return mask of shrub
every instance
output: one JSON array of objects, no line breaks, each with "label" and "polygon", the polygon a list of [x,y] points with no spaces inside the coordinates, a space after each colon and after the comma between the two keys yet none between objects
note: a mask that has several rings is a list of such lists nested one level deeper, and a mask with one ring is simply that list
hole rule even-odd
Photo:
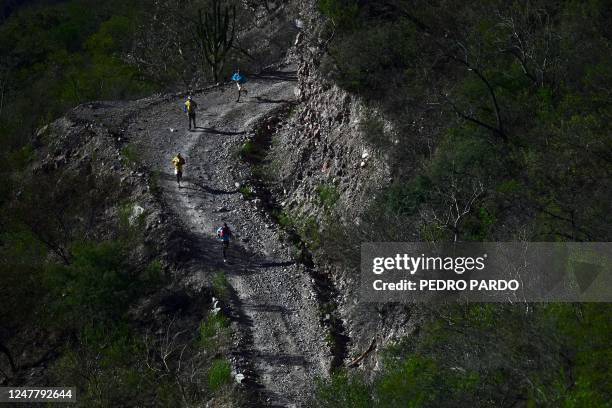
[{"label": "shrub", "polygon": [[251,140],[247,140],[241,147],[240,152],[241,156],[243,159],[247,157],[255,151],[255,144]]},{"label": "shrub", "polygon": [[226,275],[222,272],[217,272],[213,277],[212,282],[212,286],[214,294],[220,299],[227,300],[229,293],[229,288],[228,290],[229,284]]},{"label": "shrub", "polygon": [[310,250],[315,250],[320,248],[322,241],[322,237],[317,220],[313,217],[309,217],[302,221],[299,230],[299,232],[306,244]]},{"label": "shrub", "polygon": [[128,144],[121,150],[121,154],[124,159],[126,160],[127,164],[133,167],[137,166],[138,165],[140,161],[140,157],[136,147],[134,144]]},{"label": "shrub", "polygon": [[239,154],[242,160],[252,163],[256,163],[261,161],[265,157],[265,153],[255,142],[251,140],[247,140],[241,147],[239,151]]},{"label": "shrub", "polygon": [[343,371],[330,376],[332,377],[326,381],[319,380],[317,384],[314,400],[315,400],[314,406],[334,408],[369,408],[374,406],[370,388],[360,376],[352,376]]},{"label": "shrub", "polygon": [[321,184],[316,189],[318,196],[319,203],[326,209],[331,209],[336,203],[339,199],[340,195],[337,189],[334,185],[326,184]]},{"label": "shrub", "polygon": [[53,297],[52,308],[64,318],[66,324],[81,324],[87,321],[114,319],[118,318],[124,313],[131,302],[137,286],[137,281],[125,271],[130,270],[126,262],[126,250],[119,241],[108,241],[97,244],[87,243],[78,245],[73,250],[74,257],[70,265],[51,265],[46,274],[46,284]]},{"label": "shrub", "polygon": [[286,229],[291,228],[296,224],[295,220],[291,215],[286,212],[283,211],[278,214],[278,222],[280,226]]},{"label": "shrub", "polygon": [[77,339],[77,344],[66,350],[51,368],[51,375],[56,383],[77,387],[79,402],[82,406],[119,406],[128,401],[139,406],[148,405],[158,390],[169,382],[162,378],[155,378],[152,371],[145,370],[141,360],[143,353],[143,345],[138,338],[134,337],[127,326],[123,324],[101,325],[97,324],[83,328]]},{"label": "shrub", "polygon": [[221,313],[210,313],[201,323],[199,329],[199,345],[206,350],[213,350],[219,346],[223,339],[229,332],[230,321],[226,316]]},{"label": "shrub", "polygon": [[381,212],[387,212],[406,215],[412,215],[418,212],[419,207],[428,198],[432,184],[429,178],[422,176],[418,176],[409,182],[401,183],[396,183],[390,186],[380,197],[376,204],[381,210]]},{"label": "shrub", "polygon": [[211,391],[214,392],[218,391],[221,387],[232,382],[231,366],[228,360],[224,359],[218,359],[213,361],[210,367],[208,373],[208,386]]},{"label": "shrub", "polygon": [[333,21],[335,25],[342,29],[347,30],[354,28],[358,24],[359,8],[357,1],[353,0],[319,0],[318,2],[319,10],[325,15]]},{"label": "shrub", "polygon": [[444,406],[448,407],[462,405],[470,400],[470,394],[474,392],[478,383],[478,376],[472,373],[440,367],[431,359],[418,356],[413,356],[388,368],[384,375],[375,382],[375,393],[381,402],[379,406],[390,407],[400,406],[405,407]]},{"label": "shrub", "polygon": [[247,185],[245,185],[240,187],[239,191],[242,195],[245,200],[251,200],[253,197],[254,199],[255,194],[251,186]]}]

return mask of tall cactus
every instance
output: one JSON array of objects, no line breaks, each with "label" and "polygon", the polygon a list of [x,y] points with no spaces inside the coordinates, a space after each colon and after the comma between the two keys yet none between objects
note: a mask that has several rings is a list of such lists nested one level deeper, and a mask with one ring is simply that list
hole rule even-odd
[{"label": "tall cactus", "polygon": [[211,70],[215,82],[218,82],[220,72],[223,68],[225,58],[233,43],[234,39],[235,31],[236,9],[235,5],[228,5],[221,7],[222,0],[212,0],[210,7],[206,12],[199,8],[196,24],[196,32],[204,58]]}]

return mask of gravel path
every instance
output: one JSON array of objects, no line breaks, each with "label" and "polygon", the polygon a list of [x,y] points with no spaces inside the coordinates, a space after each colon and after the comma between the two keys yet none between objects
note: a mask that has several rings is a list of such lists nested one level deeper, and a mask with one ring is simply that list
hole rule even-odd
[{"label": "gravel path", "polygon": [[[188,279],[204,282],[207,274],[221,270],[226,273],[233,293],[231,307],[238,317],[241,339],[237,352],[253,370],[246,377],[261,386],[263,398],[270,406],[303,406],[312,392],[313,378],[327,375],[332,355],[325,341],[325,332],[318,322],[317,303],[310,277],[301,266],[292,262],[288,247],[279,241],[277,228],[252,202],[244,200],[236,185],[243,182],[250,170],[238,160],[237,152],[255,123],[294,98],[295,74],[290,67],[278,72],[251,78],[246,85],[249,95],[237,104],[235,87],[228,85],[193,96],[198,103],[198,131],[187,132],[187,117],[182,111],[184,99],[176,98],[154,106],[138,115],[130,125],[128,133],[143,152],[150,168],[159,172],[164,201],[192,234],[196,252],[193,256],[194,267]],[[230,250],[228,265],[222,262],[220,245],[214,238],[215,230],[225,220],[236,234]],[[170,160],[179,151],[186,159],[183,188],[177,188]]]}]

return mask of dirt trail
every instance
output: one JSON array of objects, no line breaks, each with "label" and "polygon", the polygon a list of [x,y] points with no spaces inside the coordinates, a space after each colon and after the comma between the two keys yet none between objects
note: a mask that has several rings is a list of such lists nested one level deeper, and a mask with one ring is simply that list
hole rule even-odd
[{"label": "dirt trail", "polygon": [[[128,133],[143,152],[150,168],[159,172],[163,199],[193,236],[194,250],[190,280],[196,284],[215,271],[225,271],[232,288],[231,306],[239,322],[242,339],[236,354],[253,370],[246,373],[249,380],[261,386],[264,400],[273,406],[302,406],[311,394],[314,376],[326,376],[331,358],[330,350],[325,341],[325,333],[318,321],[317,302],[309,275],[289,258],[289,248],[280,242],[275,225],[250,202],[244,200],[235,183],[245,181],[231,176],[247,177],[248,169],[238,160],[237,152],[255,123],[294,98],[295,74],[290,67],[278,72],[254,77],[246,84],[250,94],[239,103],[235,103],[236,91],[234,86],[224,86],[193,96],[198,103],[198,131],[187,132],[187,117],[182,111],[183,98],[176,98],[141,112],[130,125]],[[228,265],[222,262],[220,245],[214,238],[215,230],[225,220],[236,234],[230,252]],[[186,159],[183,188],[179,190],[176,185],[170,160],[179,151]]]}]

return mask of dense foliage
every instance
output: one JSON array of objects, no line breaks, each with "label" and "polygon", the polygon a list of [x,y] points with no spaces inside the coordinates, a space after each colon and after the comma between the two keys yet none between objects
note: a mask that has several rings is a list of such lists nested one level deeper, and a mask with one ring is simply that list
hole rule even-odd
[{"label": "dense foliage", "polygon": [[[179,87],[186,89],[203,86],[207,83],[229,77],[231,70],[240,64],[244,70],[257,69],[270,61],[258,55],[254,56],[247,50],[251,42],[263,40],[238,34],[252,28],[253,11],[240,6],[240,2],[232,0],[234,23],[216,28],[215,35],[234,36],[229,49],[224,49],[222,55],[215,57],[214,76],[211,72],[208,54],[204,51],[211,45],[197,33],[206,32],[198,18],[198,11],[202,10],[210,14],[214,0],[166,0],[151,2],[145,0],[123,1],[66,0],[62,1],[37,1],[23,5],[13,4],[11,16],[0,24],[0,135],[2,164],[20,159],[15,152],[28,144],[35,129],[62,115],[68,109],[86,101],[130,99],[149,95],[154,92]],[[217,15],[213,13],[208,18],[215,21]],[[222,7],[218,13],[228,12]]]},{"label": "dense foliage", "polygon": [[319,7],[329,17],[334,36],[323,65],[329,76],[345,89],[363,96],[374,109],[382,110],[394,123],[396,132],[385,133],[375,119],[364,125],[364,131],[388,156],[396,177],[393,185],[372,210],[373,217],[406,219],[408,237],[416,231],[422,239],[492,240],[522,238],[544,241],[557,240],[594,241],[610,239],[609,184],[612,144],[610,121],[612,115],[610,89],[612,78],[611,10],[607,1],[580,2],[576,1],[467,2],[448,0],[429,2],[406,0],[353,1],[322,0]]},{"label": "dense foliage", "polygon": [[316,401],[316,406],[339,407],[367,406],[388,407],[404,406],[415,407],[446,407],[463,406],[490,407],[507,406],[602,407],[609,406],[610,387],[608,383],[610,354],[609,341],[610,334],[609,306],[600,304],[510,307],[495,305],[480,305],[462,308],[437,308],[434,313],[436,317],[416,336],[409,338],[385,351],[383,359],[384,369],[371,381],[366,381],[362,374],[342,372],[334,375],[330,381],[320,383]]},{"label": "dense foliage", "polygon": [[[136,232],[119,219],[112,228],[117,232],[102,242],[96,234],[96,218],[106,208],[122,200],[117,180],[96,178],[62,171],[33,175],[27,168],[37,157],[32,137],[36,129],[63,114],[68,108],[91,99],[131,97],[151,92],[154,88],[120,58],[128,48],[141,5],[115,1],[101,3],[87,0],[74,0],[46,6],[44,1],[14,7],[11,16],[0,24],[0,173],[4,181],[0,190],[0,280],[4,283],[0,289],[0,344],[3,348],[2,369],[6,359],[13,360],[11,370],[2,372],[4,380],[11,377],[14,383],[23,383],[21,376],[31,368],[45,364],[68,349],[78,354],[85,349],[76,345],[95,321],[110,329],[124,325],[129,300],[147,291],[146,265],[137,268],[131,263],[133,251],[140,245],[127,245]],[[66,350],[58,350],[56,342],[71,335]]]},{"label": "dense foliage", "polygon": [[[395,180],[365,215],[364,223],[326,237],[323,243],[345,260],[358,259],[356,241],[456,240],[461,241],[609,241],[612,236],[610,226],[612,129],[609,124],[612,114],[612,32],[610,28],[612,9],[607,1],[519,1],[319,0],[319,8],[328,19],[327,33],[332,40],[321,65],[328,77],[349,92],[354,93],[393,124],[394,131],[387,131],[379,115],[374,114],[361,126],[369,141],[386,154]],[[370,376],[344,372],[321,384],[315,405],[335,407],[372,406],[609,406],[611,389],[604,379],[610,377],[610,307],[606,304],[474,306],[429,309],[430,321],[416,336],[388,350],[381,372]]]},{"label": "dense foliage", "polygon": [[[196,326],[177,328],[174,322],[159,321],[154,334],[149,322],[139,321],[129,312],[168,283],[163,268],[145,235],[142,217],[131,217],[130,192],[113,176],[103,176],[70,166],[33,171],[48,149],[49,135],[35,136],[38,129],[61,116],[71,107],[93,100],[130,99],[149,95],[156,91],[205,83],[210,80],[191,29],[195,23],[187,12],[207,7],[208,1],[173,2],[125,1],[66,0],[62,1],[0,2],[0,8],[11,16],[0,22],[0,175],[0,317],[0,385],[35,383],[77,386],[80,406],[124,406],[128,400],[132,405],[175,405],[179,400],[185,405],[213,398],[230,405],[239,400],[224,356],[227,348],[228,322],[217,316],[223,324],[211,324],[211,316],[201,324],[209,326],[204,340]],[[129,145],[122,152],[126,163],[133,166],[139,154]],[[179,30],[166,42],[160,41],[159,25]],[[179,59],[181,51],[190,52],[184,59]],[[215,290],[221,290],[225,281],[220,281]],[[176,67],[162,67],[176,61]]]},{"label": "dense foliage", "polygon": [[[329,48],[321,66],[330,78],[391,120],[395,130],[390,133],[376,115],[362,125],[366,135],[388,156],[395,180],[364,217],[358,231],[350,230],[341,242],[365,236],[370,240],[535,240],[610,241],[610,203],[612,87],[612,9],[608,1],[523,1],[319,0],[320,9],[328,19]],[[56,385],[78,385],[84,406],[117,406],[128,399],[136,405],[189,403],[230,389],[231,368],[220,352],[228,336],[228,321],[220,315],[206,316],[198,330],[181,337],[190,358],[185,366],[197,374],[187,380],[176,363],[177,344],[162,343],[177,331],[168,326],[154,339],[142,335],[128,314],[131,305],[164,282],[160,266],[153,258],[138,264],[139,250],[146,247],[139,227],[118,216],[111,236],[101,239],[93,233],[95,216],[123,198],[110,193],[119,190],[116,180],[81,179],[78,175],[56,174],[46,180],[23,172],[35,157],[32,136],[38,128],[63,114],[69,108],[89,100],[135,98],[176,85],[188,87],[210,80],[199,41],[190,27],[204,1],[123,1],[65,0],[11,8],[12,15],[0,25],[0,293],[0,367],[4,379],[48,363]],[[316,406],[510,406],[518,404],[573,407],[610,405],[610,307],[606,305],[566,305],[497,307],[477,306],[430,311],[433,317],[416,337],[387,350],[382,371],[371,379],[343,371],[320,385]],[[330,245],[312,218],[300,227],[312,250]],[[317,188],[318,202],[330,214],[340,195],[331,184]],[[255,59],[239,41],[229,53],[232,64]],[[249,12],[238,8],[238,25],[249,21]],[[225,279],[218,277],[215,290],[222,299]],[[252,146],[244,146],[241,155],[255,157]],[[42,356],[27,356],[32,349],[42,349]]]}]

